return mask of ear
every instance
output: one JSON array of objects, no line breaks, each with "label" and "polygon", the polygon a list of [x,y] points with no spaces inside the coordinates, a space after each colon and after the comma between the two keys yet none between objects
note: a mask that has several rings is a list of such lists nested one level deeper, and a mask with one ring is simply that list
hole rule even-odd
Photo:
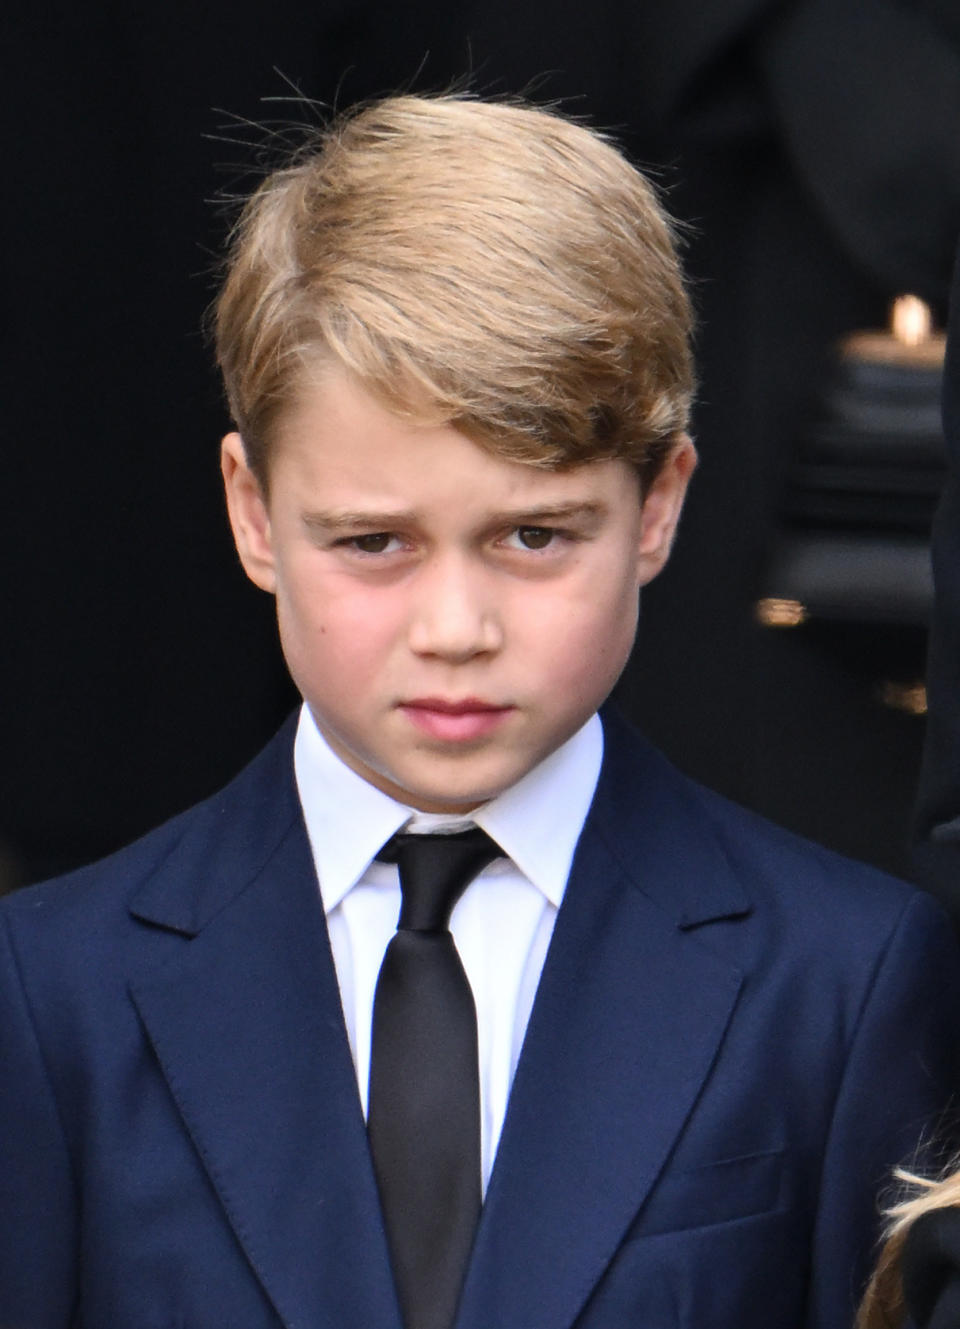
[{"label": "ear", "polygon": [[271,593],[275,592],[276,580],[270,521],[266,502],[259,483],[249,466],[240,433],[233,432],[224,437],[221,447],[221,466],[228,514],[238,555],[245,572],[255,585]]},{"label": "ear", "polygon": [[688,486],[697,463],[697,454],[691,439],[685,434],[680,436],[643,498],[641,519],[642,525],[638,553],[638,580],[640,585],[645,585],[659,573],[667,562],[677,528]]}]

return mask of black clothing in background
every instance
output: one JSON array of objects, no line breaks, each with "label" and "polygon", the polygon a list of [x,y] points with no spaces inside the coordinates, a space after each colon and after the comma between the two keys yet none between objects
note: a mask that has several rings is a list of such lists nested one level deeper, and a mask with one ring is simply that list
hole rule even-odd
[{"label": "black clothing in background", "polygon": [[215,163],[250,159],[250,154],[207,138],[225,119],[212,107],[260,117],[263,92],[285,91],[273,71],[275,63],[302,77],[313,57],[315,23],[296,4],[19,6],[3,22],[4,207],[0,211],[0,287],[2,291],[0,549],[3,583],[0,617],[0,831],[32,877],[100,855],[217,787],[265,740],[289,705],[269,601],[249,587],[236,564],[220,497],[217,447],[228,421],[199,326],[214,289],[210,271],[225,228],[210,201],[216,189],[238,182]]},{"label": "black clothing in background", "polygon": [[795,433],[817,390],[836,334],[883,318],[889,297],[907,287],[942,303],[960,212],[960,18],[952,0],[734,0],[576,4],[354,0],[321,5],[173,2],[163,6],[49,6],[5,18],[4,121],[7,131],[0,243],[3,288],[0,526],[4,582],[0,618],[0,830],[32,876],[103,853],[219,785],[263,740],[292,699],[276,646],[270,602],[245,584],[231,549],[219,493],[216,442],[228,423],[199,326],[226,223],[208,201],[219,188],[248,189],[251,150],[210,140],[228,113],[252,119],[298,116],[289,105],[260,100],[290,93],[277,69],[312,98],[342,104],[401,86],[435,90],[470,72],[479,91],[533,91],[614,130],[637,159],[661,173],[673,212],[695,225],[688,254],[700,315],[701,398],[694,426],[703,461],[671,567],[645,596],[640,650],[619,691],[620,702],[682,766],[729,794],[835,846],[896,869],[919,752],[918,721],[878,709],[871,686],[829,638],[766,635],[753,625],[752,607]]},{"label": "black clothing in background", "polygon": [[958,254],[953,287],[944,390],[944,423],[950,471],[934,526],[933,549],[935,608],[930,638],[927,685],[930,708],[918,800],[917,829],[920,840],[916,854],[917,878],[945,900],[955,918],[960,918],[960,258]]},{"label": "black clothing in background", "polygon": [[904,1250],[903,1271],[904,1292],[912,1329],[955,1329],[960,1322],[960,1209],[954,1206],[934,1210],[918,1219],[911,1230]]},{"label": "black clothing in background", "polygon": [[[923,722],[882,707],[875,695],[898,645],[868,631],[812,626],[790,633],[760,629],[753,620],[785,481],[798,440],[826,384],[836,337],[853,328],[881,325],[893,295],[913,289],[943,310],[960,217],[960,35],[957,11],[934,6],[816,0],[754,7],[685,68],[684,79],[659,103],[654,160],[672,163],[670,205],[699,228],[688,251],[700,313],[701,395],[694,422],[702,463],[671,566],[647,594],[637,662],[621,689],[641,722],[689,771],[783,823],[852,854],[903,872]],[[640,7],[651,69],[671,59],[671,40],[695,31],[698,7],[694,3],[672,23],[663,8]]]}]

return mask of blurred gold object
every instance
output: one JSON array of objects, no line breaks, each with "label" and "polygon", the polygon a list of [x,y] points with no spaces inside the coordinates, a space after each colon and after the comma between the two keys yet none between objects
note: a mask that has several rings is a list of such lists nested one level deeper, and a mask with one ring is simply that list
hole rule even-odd
[{"label": "blurred gold object", "polygon": [[889,330],[884,331],[876,330],[853,332],[841,341],[840,350],[843,357],[875,362],[927,368],[941,368],[945,356],[946,338],[944,333],[934,331],[932,313],[929,306],[915,295],[906,294],[896,298],[891,306]]},{"label": "blurred gold object", "polygon": [[757,601],[755,608],[756,617],[760,624],[766,627],[793,627],[801,625],[807,619],[807,612],[805,606],[797,600],[777,597],[766,597]]},{"label": "blurred gold object", "polygon": [[909,683],[886,681],[880,685],[879,697],[884,706],[915,716],[924,716],[927,712],[927,695],[925,685],[921,682]]}]

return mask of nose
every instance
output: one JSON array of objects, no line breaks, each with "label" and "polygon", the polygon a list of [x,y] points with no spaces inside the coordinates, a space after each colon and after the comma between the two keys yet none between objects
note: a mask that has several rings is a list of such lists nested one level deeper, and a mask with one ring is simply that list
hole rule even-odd
[{"label": "nose", "polygon": [[464,662],[479,655],[496,653],[503,644],[502,607],[497,604],[493,589],[483,570],[472,566],[468,557],[458,554],[439,559],[430,567],[422,569],[409,627],[409,643],[414,654],[432,656],[454,663]]}]

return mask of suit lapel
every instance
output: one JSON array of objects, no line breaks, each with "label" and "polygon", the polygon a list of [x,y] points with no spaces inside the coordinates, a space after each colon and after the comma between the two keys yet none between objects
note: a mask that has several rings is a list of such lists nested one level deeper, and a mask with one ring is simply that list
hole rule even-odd
[{"label": "suit lapel", "polygon": [[741,979],[731,965],[707,948],[692,928],[707,918],[747,912],[748,907],[718,848],[674,791],[679,778],[653,754],[629,760],[633,744],[608,728],[603,776],[578,849],[529,1025],[458,1319],[458,1329],[563,1329],[575,1320],[658,1177],[704,1083],[736,1001]]},{"label": "suit lapel", "polygon": [[[747,912],[749,905],[672,768],[607,724],[604,770],[578,850],[530,1021],[458,1318],[458,1329],[566,1329],[578,1315],[658,1176],[697,1098],[735,1004],[740,976],[697,936],[700,923]],[[313,865],[293,786],[289,730],[227,791],[198,814],[177,851],[142,888],[132,908],[137,918],[183,938],[161,968],[133,976],[131,990],[180,1113],[247,1259],[289,1329],[315,1319],[400,1329],[378,1200]]]},{"label": "suit lapel", "polygon": [[[278,769],[277,754],[256,766],[226,794],[215,824],[245,828],[236,838],[202,827],[139,898],[135,912],[142,918],[192,936],[159,972],[136,978],[130,987],[182,1118],[246,1256],[286,1326],[323,1321],[400,1328],[365,1131],[312,859],[293,791],[288,738],[281,746],[287,769]],[[188,902],[175,883],[198,879],[200,862],[207,887]]]}]

